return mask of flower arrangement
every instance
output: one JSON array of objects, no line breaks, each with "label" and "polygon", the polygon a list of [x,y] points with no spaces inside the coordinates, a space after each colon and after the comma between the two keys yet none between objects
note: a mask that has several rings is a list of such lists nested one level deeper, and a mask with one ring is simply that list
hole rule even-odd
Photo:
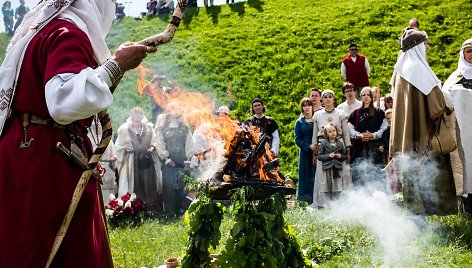
[{"label": "flower arrangement", "polygon": [[137,194],[131,194],[127,193],[120,198],[116,198],[113,194],[110,194],[110,200],[108,204],[105,209],[109,224],[112,226],[118,226],[139,225],[142,221],[145,210],[145,206],[143,201],[135,196]]}]

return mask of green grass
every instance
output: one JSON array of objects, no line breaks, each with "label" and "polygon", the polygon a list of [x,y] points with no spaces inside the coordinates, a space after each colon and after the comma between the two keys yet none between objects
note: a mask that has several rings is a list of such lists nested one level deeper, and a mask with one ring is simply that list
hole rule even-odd
[{"label": "green grass", "polygon": [[9,35],[4,32],[1,32],[0,35],[0,52],[1,50],[0,57],[0,61],[4,62],[3,61],[5,55],[4,54],[7,47],[10,39]]},{"label": "green grass", "polygon": [[[340,239],[348,234],[352,239],[343,252],[320,264],[321,267],[380,267],[385,264],[385,258],[378,241],[369,231],[366,227],[356,224],[344,224],[331,220],[326,211],[311,212],[300,208],[288,209],[285,214],[286,222],[293,226],[303,250],[313,243],[327,238]],[[183,224],[183,220],[163,220],[158,218],[146,220],[144,224],[135,228],[122,228],[112,229],[110,234],[111,240],[112,252],[116,267],[152,267],[162,265],[168,257],[176,257],[180,259],[184,256],[187,227]],[[411,251],[392,262],[389,267],[472,267],[472,255],[469,237],[472,235],[471,221],[461,216],[449,216],[447,217],[428,217],[428,223],[408,246],[412,247]],[[233,223],[234,223],[229,215],[225,215],[221,228],[222,235],[218,249],[209,251],[217,254],[223,249]]]}]

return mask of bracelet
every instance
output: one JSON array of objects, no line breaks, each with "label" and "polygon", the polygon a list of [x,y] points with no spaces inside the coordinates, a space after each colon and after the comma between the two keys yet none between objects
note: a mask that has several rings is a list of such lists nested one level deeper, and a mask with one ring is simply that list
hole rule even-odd
[{"label": "bracelet", "polygon": [[116,60],[112,58],[109,58],[109,59],[102,64],[102,65],[109,76],[112,82],[112,84],[114,84],[116,80],[120,78],[124,73]]}]

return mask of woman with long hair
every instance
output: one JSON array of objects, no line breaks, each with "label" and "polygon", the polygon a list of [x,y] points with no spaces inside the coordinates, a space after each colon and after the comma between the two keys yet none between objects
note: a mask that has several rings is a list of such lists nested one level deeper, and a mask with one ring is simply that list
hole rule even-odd
[{"label": "woman with long hair", "polygon": [[298,179],[297,200],[308,202],[310,205],[313,201],[313,192],[315,171],[315,167],[312,162],[313,152],[316,146],[312,143],[313,129],[313,101],[309,98],[303,98],[300,103],[300,108],[302,116],[298,118],[295,124],[294,133],[295,142],[299,149],[298,174]]},{"label": "woman with long hair", "polygon": [[[383,163],[381,151],[380,153],[379,148],[382,144],[381,141],[382,135],[388,125],[384,119],[386,114],[379,108],[374,107],[373,100],[373,93],[370,87],[364,87],[361,91],[361,100],[364,105],[360,108],[355,110],[349,117],[348,121],[353,128],[352,134],[351,135],[354,140],[354,143],[352,155],[353,181],[354,185],[358,184],[362,185],[367,181],[375,179],[376,175],[374,174],[368,174],[372,171],[376,171],[375,167]],[[368,168],[364,168],[366,164]]]}]

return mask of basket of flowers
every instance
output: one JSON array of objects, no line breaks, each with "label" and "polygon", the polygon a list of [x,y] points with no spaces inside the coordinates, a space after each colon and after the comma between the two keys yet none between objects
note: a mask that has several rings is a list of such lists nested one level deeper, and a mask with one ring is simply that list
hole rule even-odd
[{"label": "basket of flowers", "polygon": [[105,209],[108,221],[110,225],[115,227],[132,226],[136,226],[142,223],[143,217],[145,210],[145,206],[144,202],[140,199],[136,197],[136,194],[131,194],[127,193],[119,198],[117,198],[111,193],[109,204],[105,206]]}]

